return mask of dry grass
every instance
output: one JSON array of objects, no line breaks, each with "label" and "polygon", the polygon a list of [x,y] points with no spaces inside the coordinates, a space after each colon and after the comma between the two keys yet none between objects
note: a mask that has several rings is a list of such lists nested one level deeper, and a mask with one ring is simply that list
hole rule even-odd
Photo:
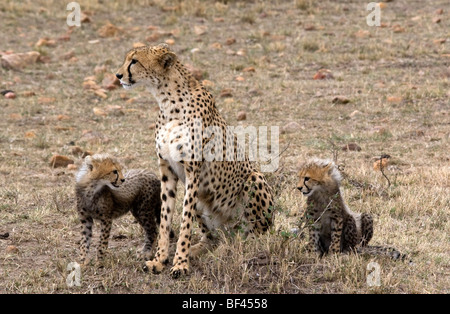
[{"label": "dry grass", "polygon": [[[422,1],[395,0],[381,12],[383,27],[367,27],[365,6],[358,1],[194,1],[189,5],[181,1],[130,1],[79,1],[83,10],[91,14],[91,22],[73,30],[70,41],[57,41],[56,47],[41,47],[37,50],[50,58],[50,63],[38,63],[21,71],[0,69],[0,90],[11,89],[19,95],[15,100],[1,99],[0,144],[0,235],[9,231],[10,237],[0,240],[0,293],[399,293],[449,293],[449,214],[450,210],[449,119],[450,78],[449,6],[446,0]],[[126,51],[137,41],[145,42],[151,34],[150,25],[158,26],[162,34],[157,42],[174,39],[173,48],[183,61],[202,70],[205,78],[213,82],[212,91],[217,97],[224,88],[232,89],[232,98],[218,98],[219,110],[231,124],[283,126],[295,120],[300,126],[294,133],[280,134],[280,148],[289,146],[282,156],[279,171],[268,176],[277,193],[277,213],[273,231],[257,239],[242,240],[239,235],[223,234],[215,250],[191,262],[192,275],[173,281],[166,270],[162,275],[143,274],[136,252],[142,244],[143,234],[129,215],[114,222],[112,234],[126,236],[122,239],[111,239],[109,254],[101,267],[92,265],[83,270],[81,288],[66,287],[67,264],[77,259],[79,227],[74,205],[73,170],[49,168],[48,159],[55,153],[71,156],[71,147],[74,143],[94,152],[108,152],[122,158],[129,168],[142,167],[157,171],[153,129],[148,127],[157,119],[157,104],[144,89],[136,89],[125,95],[135,102],[127,103],[119,89],[107,93],[106,100],[82,88],[83,78],[94,74],[94,67],[104,65],[112,74],[118,68]],[[373,244],[393,246],[412,257],[414,265],[376,258],[381,268],[381,287],[370,287],[366,284],[367,264],[376,259],[350,255],[330,256],[320,259],[304,251],[307,238],[295,236],[290,230],[299,226],[305,200],[294,191],[298,163],[311,156],[333,157],[333,144],[339,147],[353,141],[363,148],[360,152],[338,152],[338,162],[345,165],[344,192],[352,210],[373,214],[376,224]],[[67,31],[65,6],[57,1],[7,1],[0,3],[2,51],[26,52],[35,49],[34,44],[42,37],[57,39]],[[373,157],[385,153],[392,155],[392,166],[386,173],[391,182],[390,188],[381,174],[372,169]],[[96,31],[108,21],[123,29],[117,37],[100,38]],[[92,108],[106,109],[109,104],[123,106],[124,115],[95,116]],[[83,130],[95,130],[110,140],[93,143],[83,141]],[[321,68],[330,69],[335,79],[313,81],[314,74]],[[332,99],[341,94],[351,101],[346,104],[333,104]],[[236,113],[246,110],[248,121],[235,122]],[[194,26],[206,26],[206,34],[196,36]],[[433,21],[439,8],[444,8],[440,24]],[[59,57],[71,51],[76,60],[66,60]],[[237,42],[227,47],[226,39],[233,36]],[[36,96],[22,97],[24,91],[34,91]],[[17,246],[18,252],[6,252],[9,245]],[[37,137],[26,138],[25,133],[33,130]],[[448,38],[444,44],[433,43],[438,38]],[[255,73],[241,71],[250,66],[255,68]],[[395,25],[399,25],[404,31],[395,32]],[[235,81],[236,76],[243,76],[245,81]],[[67,115],[69,119],[59,119],[57,115]]]}]

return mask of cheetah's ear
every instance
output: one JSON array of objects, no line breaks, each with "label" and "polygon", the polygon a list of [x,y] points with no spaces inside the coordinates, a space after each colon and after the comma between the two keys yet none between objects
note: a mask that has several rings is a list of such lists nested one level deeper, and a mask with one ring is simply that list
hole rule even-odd
[{"label": "cheetah's ear", "polygon": [[161,63],[162,68],[166,70],[172,67],[176,60],[176,54],[170,51],[167,51],[159,57],[160,65]]}]

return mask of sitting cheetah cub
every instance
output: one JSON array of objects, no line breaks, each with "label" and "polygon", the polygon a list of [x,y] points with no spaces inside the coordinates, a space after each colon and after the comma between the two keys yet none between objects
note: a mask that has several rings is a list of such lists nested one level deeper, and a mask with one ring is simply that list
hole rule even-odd
[{"label": "sitting cheetah cub", "polygon": [[101,226],[100,243],[98,249],[98,259],[102,258],[107,248],[113,219],[120,217],[130,211],[145,231],[145,243],[142,251],[144,256],[150,253],[158,232],[158,228],[160,221],[161,202],[160,197],[160,181],[151,171],[133,169],[122,175],[122,165],[114,158],[106,154],[97,154],[92,156],[87,156],[76,177],[76,187],[77,209],[82,225],[81,254],[80,258],[82,263],[85,264],[91,241],[93,219],[100,220]]},{"label": "sitting cheetah cub", "polygon": [[358,214],[353,212],[348,208],[343,199],[340,191],[341,175],[332,161],[315,159],[305,164],[304,164],[299,172],[299,181],[297,188],[307,197],[307,207],[306,214],[310,224],[310,240],[308,249],[323,254],[329,252],[333,253],[349,251],[359,245],[364,246],[369,242],[373,234],[373,221],[370,215],[366,214]]},{"label": "sitting cheetah cub", "polygon": [[390,247],[374,246],[367,246],[373,235],[373,219],[369,214],[352,212],[346,204],[342,196],[340,188],[342,177],[334,163],[329,160],[313,159],[302,166],[298,174],[299,178],[297,189],[307,196],[307,202],[306,216],[309,221],[310,230],[310,241],[308,245],[308,250],[317,252],[321,255],[328,253],[348,252],[353,250],[359,253],[373,255],[383,255],[388,256],[394,259],[404,259],[406,256],[402,254],[395,249]]}]

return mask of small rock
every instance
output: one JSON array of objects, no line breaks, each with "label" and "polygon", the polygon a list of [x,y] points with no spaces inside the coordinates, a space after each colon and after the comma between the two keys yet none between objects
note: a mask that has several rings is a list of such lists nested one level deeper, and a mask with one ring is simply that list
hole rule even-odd
[{"label": "small rock", "polygon": [[301,128],[300,124],[299,124],[296,122],[290,122],[281,128],[281,133],[284,134],[290,133],[294,133],[300,130]]},{"label": "small rock", "polygon": [[392,29],[394,33],[401,33],[405,32],[405,28],[399,25],[400,24],[395,24],[397,25],[392,26]]},{"label": "small rock", "polygon": [[19,250],[16,246],[12,245],[8,245],[5,250],[6,252],[6,253],[10,254],[14,254],[19,253]]},{"label": "small rock", "polygon": [[7,239],[9,237],[9,233],[7,231],[6,233],[0,234],[0,239]]},{"label": "small rock", "polygon": [[233,97],[232,90],[230,89],[224,89],[220,92],[219,97],[222,98],[226,98]]},{"label": "small rock", "polygon": [[95,94],[100,97],[104,99],[106,99],[108,97],[104,90],[100,89],[96,90],[95,89],[94,94]]},{"label": "small rock", "polygon": [[198,36],[202,35],[206,33],[208,28],[207,27],[206,25],[195,25],[194,28],[194,33]]},{"label": "small rock", "polygon": [[354,117],[358,115],[363,114],[358,110],[354,110],[349,116],[353,118]]},{"label": "small rock", "polygon": [[350,101],[347,97],[343,96],[335,96],[337,97],[333,98],[332,103],[335,104],[346,104],[350,102]]},{"label": "small rock", "polygon": [[373,165],[373,169],[376,171],[380,171],[382,167],[383,170],[387,169],[388,164],[389,166],[389,162],[390,156],[388,155],[384,155],[381,157],[374,161]]},{"label": "small rock", "polygon": [[242,81],[240,82],[245,81],[245,78],[241,76],[238,76],[234,79],[237,81]]},{"label": "small rock", "polygon": [[32,91],[25,91],[21,93],[21,96],[26,97],[31,97],[36,95],[36,93]]},{"label": "small rock", "polygon": [[13,69],[18,70],[35,63],[38,61],[40,56],[41,56],[39,52],[35,51],[25,53],[7,54],[2,55],[1,60],[1,64],[4,68],[9,69]]},{"label": "small rock", "polygon": [[247,119],[247,116],[245,111],[240,111],[239,113],[238,111],[237,117],[237,121],[242,121]]},{"label": "small rock", "polygon": [[120,31],[120,29],[114,25],[109,22],[108,23],[101,27],[97,32],[100,37],[113,37],[117,35]]},{"label": "small rock", "polygon": [[145,39],[149,42],[155,42],[159,40],[160,36],[161,36],[159,32],[153,32],[153,33]]},{"label": "small rock", "polygon": [[334,77],[331,71],[327,69],[321,69],[313,76],[313,80],[319,80],[330,79],[334,79]]},{"label": "small rock", "polygon": [[29,131],[25,133],[25,138],[30,139],[34,138],[36,137],[36,133],[33,131]]},{"label": "small rock", "polygon": [[50,104],[55,102],[56,100],[56,98],[52,97],[39,97],[38,99],[38,103],[41,104]]},{"label": "small rock", "polygon": [[227,38],[225,44],[225,45],[229,45],[228,46],[233,44],[236,43],[236,39],[234,38]]},{"label": "small rock", "polygon": [[16,98],[16,94],[13,92],[11,91],[7,93],[4,95],[5,98],[10,99],[14,99]]},{"label": "small rock", "polygon": [[52,40],[47,37],[43,37],[45,38],[40,38],[36,44],[34,45],[37,47],[46,46],[50,47],[54,47],[56,44],[55,40]]},{"label": "small rock", "polygon": [[222,49],[222,45],[220,43],[216,42],[214,44],[213,42],[210,46],[210,48],[218,50]]},{"label": "small rock", "polygon": [[241,56],[246,56],[247,53],[246,52],[244,49],[241,49],[237,51],[236,54],[236,55]]},{"label": "small rock", "polygon": [[360,146],[355,143],[349,143],[345,145],[341,148],[344,151],[360,151],[362,150]]},{"label": "small rock", "polygon": [[149,129],[152,130],[156,128],[156,124],[154,123],[153,123],[149,125]]},{"label": "small rock", "polygon": [[103,109],[96,107],[93,108],[94,115],[99,116],[105,116],[103,117],[107,116],[106,110],[105,112]]},{"label": "small rock", "polygon": [[446,38],[441,38],[433,40],[433,43],[437,45],[444,44],[446,42]]},{"label": "small rock", "polygon": [[120,82],[116,76],[114,74],[110,73],[105,73],[102,82],[101,86],[106,89],[109,90],[113,90],[120,86]]},{"label": "small rock", "polygon": [[169,39],[165,40],[165,43],[169,45],[174,45],[175,44],[175,40],[173,39]]},{"label": "small rock", "polygon": [[52,168],[65,167],[70,164],[73,164],[74,162],[72,159],[66,156],[60,155],[53,155],[51,158],[49,163]]},{"label": "small rock", "polygon": [[391,97],[387,97],[387,101],[390,103],[398,104],[402,102],[403,98],[402,97],[394,96],[389,96]]},{"label": "small rock", "polygon": [[255,72],[255,68],[253,67],[247,67],[242,70],[244,72]]}]

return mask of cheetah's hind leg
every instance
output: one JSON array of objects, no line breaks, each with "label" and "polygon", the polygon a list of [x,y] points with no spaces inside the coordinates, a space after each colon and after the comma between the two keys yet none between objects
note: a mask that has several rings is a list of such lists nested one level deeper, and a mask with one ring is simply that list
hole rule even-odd
[{"label": "cheetah's hind leg", "polygon": [[255,234],[260,234],[265,232],[270,228],[273,223],[273,214],[274,206],[272,192],[270,187],[261,174],[257,172],[253,172],[244,184],[243,195],[244,204],[246,204],[244,211],[245,218],[247,223],[246,235]]}]

